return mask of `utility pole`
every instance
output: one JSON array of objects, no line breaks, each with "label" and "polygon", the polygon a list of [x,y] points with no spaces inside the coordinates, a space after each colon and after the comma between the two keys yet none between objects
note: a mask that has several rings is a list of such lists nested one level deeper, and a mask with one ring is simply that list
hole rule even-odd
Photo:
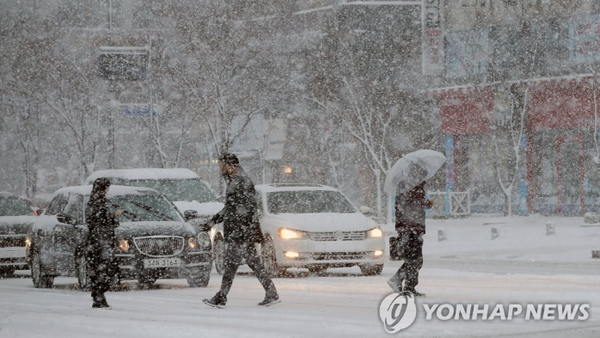
[{"label": "utility pole", "polygon": [[109,19],[108,24],[108,29],[111,30],[112,28],[112,0],[108,0],[109,4],[109,9],[108,13]]}]

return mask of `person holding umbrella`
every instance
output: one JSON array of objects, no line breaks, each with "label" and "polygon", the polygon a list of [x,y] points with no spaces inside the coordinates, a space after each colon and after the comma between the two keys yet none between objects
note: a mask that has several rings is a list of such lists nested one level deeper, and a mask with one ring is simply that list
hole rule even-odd
[{"label": "person holding umbrella", "polygon": [[405,182],[400,182],[398,187],[395,206],[396,214],[396,222],[395,226],[399,239],[399,251],[402,252],[404,262],[393,277],[388,282],[389,286],[397,293],[402,293],[411,294],[415,296],[424,296],[424,294],[418,292],[415,288],[419,281],[419,272],[423,264],[423,236],[426,232],[425,219],[425,210],[430,209],[433,205],[433,201],[426,199],[425,186],[426,182],[424,179],[427,175],[427,171],[418,164],[412,164],[409,170],[411,180],[420,181],[415,187],[409,190],[405,190]]},{"label": "person holding umbrella", "polygon": [[425,187],[426,183],[441,167],[446,162],[446,157],[437,151],[429,150],[419,150],[408,154],[399,159],[389,171],[384,186],[387,193],[396,196],[395,208],[396,216],[395,228],[398,234],[398,251],[403,257],[404,262],[393,277],[388,281],[388,285],[397,293],[403,293],[415,296],[425,296],[414,289],[419,284],[419,273],[423,263],[423,236],[426,232],[425,219],[425,210],[433,207],[433,201],[426,198]]}]

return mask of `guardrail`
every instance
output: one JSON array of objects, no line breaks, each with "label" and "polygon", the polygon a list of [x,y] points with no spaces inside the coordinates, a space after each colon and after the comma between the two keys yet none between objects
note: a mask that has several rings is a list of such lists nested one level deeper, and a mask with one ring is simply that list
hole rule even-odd
[{"label": "guardrail", "polygon": [[464,192],[444,191],[438,191],[428,192],[428,197],[434,200],[434,205],[431,209],[427,211],[427,217],[437,218],[442,217],[452,217],[467,216],[471,214],[470,190]]}]

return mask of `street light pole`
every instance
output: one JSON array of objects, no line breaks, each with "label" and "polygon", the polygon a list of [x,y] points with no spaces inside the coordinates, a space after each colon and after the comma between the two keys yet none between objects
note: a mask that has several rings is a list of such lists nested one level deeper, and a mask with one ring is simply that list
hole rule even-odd
[{"label": "street light pole", "polygon": [[109,19],[109,30],[112,29],[112,0],[108,0],[109,2],[109,13],[108,11]]},{"label": "street light pole", "polygon": [[382,196],[381,191],[381,170],[379,169],[375,169],[374,172],[376,181],[377,189],[377,201],[376,199],[377,217],[381,219],[382,213],[382,205],[381,200]]}]

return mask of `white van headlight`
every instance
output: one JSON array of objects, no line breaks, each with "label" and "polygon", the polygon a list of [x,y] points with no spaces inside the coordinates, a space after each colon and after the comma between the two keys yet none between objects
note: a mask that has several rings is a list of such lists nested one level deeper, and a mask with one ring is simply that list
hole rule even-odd
[{"label": "white van headlight", "polygon": [[279,229],[278,233],[280,238],[288,240],[291,239],[306,239],[310,238],[309,234],[307,232],[285,228],[279,228]]},{"label": "white van headlight", "polygon": [[383,237],[383,233],[381,229],[382,228],[377,227],[369,230],[368,231],[368,237],[373,238],[378,238]]}]

